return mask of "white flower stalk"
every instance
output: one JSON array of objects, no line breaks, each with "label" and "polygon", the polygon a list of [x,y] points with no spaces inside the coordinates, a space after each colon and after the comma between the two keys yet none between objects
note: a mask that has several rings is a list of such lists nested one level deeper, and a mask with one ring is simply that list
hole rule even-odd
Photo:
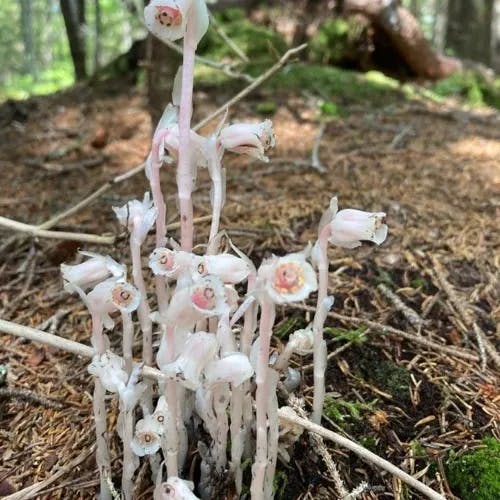
[{"label": "white flower stalk", "polygon": [[230,383],[237,387],[247,380],[251,378],[254,372],[253,368],[247,356],[238,352],[229,354],[222,358],[222,359],[210,362],[205,369],[204,374],[206,382],[208,385],[212,386],[223,383]]},{"label": "white flower stalk", "polygon": [[267,150],[275,146],[275,137],[271,120],[265,120],[264,122],[253,124],[239,123],[228,126],[222,129],[218,139],[221,147],[228,151],[253,157],[265,162],[270,161],[265,155]]},{"label": "white flower stalk", "polygon": [[81,251],[80,254],[91,258],[79,264],[71,265],[61,264],[61,271],[64,282],[64,289],[72,294],[80,289],[84,291],[94,286],[100,282],[112,276],[119,278],[125,278],[126,274],[126,268],[110,257],[90,252],[85,252]]},{"label": "white flower stalk", "polygon": [[227,253],[215,255],[208,255],[201,257],[196,256],[193,258],[192,265],[193,278],[203,277],[207,275],[214,275],[218,277],[226,284],[236,284],[241,282],[248,278],[249,274],[251,273],[251,269],[247,262],[241,258]]},{"label": "white flower stalk", "polygon": [[275,370],[281,371],[285,370],[288,366],[291,355],[295,353],[301,356],[304,356],[313,353],[314,335],[312,328],[307,328],[305,329],[298,330],[291,334],[285,348],[279,356],[274,366]]},{"label": "white flower stalk", "polygon": [[194,485],[192,482],[181,479],[177,477],[170,477],[167,481],[156,486],[153,495],[153,500],[200,500],[193,493]]},{"label": "white flower stalk", "polygon": [[[130,248],[132,260],[132,271],[134,283],[140,293],[141,298],[138,309],[138,315],[143,337],[143,353],[142,351],[143,362],[148,366],[152,366],[153,362],[152,335],[152,322],[150,318],[150,310],[147,298],[147,293],[142,271],[141,246],[155,221],[157,213],[149,197],[149,193],[146,193],[142,202],[135,200],[129,202],[120,208],[114,207],[114,210],[120,223],[129,229],[130,235]],[[148,389],[144,396],[144,403],[148,410],[151,411],[152,399],[152,392],[151,383],[148,381]]]},{"label": "white flower stalk", "polygon": [[317,278],[313,268],[305,259],[304,253],[295,253],[283,257],[270,259],[262,265],[259,274],[265,281],[265,288],[268,295],[275,303],[280,304],[300,301],[306,299],[310,293],[317,290]]},{"label": "white flower stalk", "polygon": [[168,376],[176,379],[180,384],[189,389],[195,390],[200,386],[202,373],[205,368],[214,357],[217,351],[218,345],[215,335],[203,332],[197,332],[188,336],[183,349],[180,355],[174,362],[161,366],[160,369]]},{"label": "white flower stalk", "polygon": [[149,266],[155,275],[164,277],[168,279],[177,279],[183,272],[192,267],[195,256],[191,253],[177,250],[173,250],[163,247],[157,247],[151,254],[149,258]]},{"label": "white flower stalk", "polygon": [[176,41],[186,36],[188,20],[194,24],[194,31],[193,35],[196,46],[206,32],[209,24],[208,13],[204,0],[152,0],[144,11],[146,26],[151,33],[163,41]]},{"label": "white flower stalk", "polygon": [[269,380],[268,405],[268,424],[269,428],[268,433],[268,442],[267,461],[264,484],[264,499],[273,499],[273,490],[275,473],[278,454],[279,429],[278,410],[277,387],[279,376],[275,370],[269,368],[269,372],[268,376]]},{"label": "white flower stalk", "polygon": [[227,310],[228,306],[225,299],[226,294],[224,286],[220,279],[214,276],[208,276],[189,286],[176,291],[172,297],[165,320],[168,325],[187,330],[193,328],[197,321],[202,319],[221,315]]}]

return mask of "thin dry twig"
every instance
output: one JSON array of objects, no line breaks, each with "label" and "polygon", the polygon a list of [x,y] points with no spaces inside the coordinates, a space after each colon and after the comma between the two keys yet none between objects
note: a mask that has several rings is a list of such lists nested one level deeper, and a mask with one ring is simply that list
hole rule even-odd
[{"label": "thin dry twig", "polygon": [[[462,349],[433,342],[422,336],[417,336],[390,326],[381,324],[377,322],[365,319],[342,315],[337,313],[329,312],[328,317],[334,318],[347,323],[369,327],[375,332],[383,335],[392,334],[414,343],[424,346],[430,350],[442,352],[465,360],[478,361],[479,357],[475,353]],[[314,308],[310,306],[298,304],[291,304],[292,307],[303,310],[314,312]]]},{"label": "thin dry twig", "polygon": [[0,226],[13,230],[27,233],[34,237],[51,238],[64,240],[79,241],[89,243],[107,245],[112,245],[115,241],[115,236],[101,236],[92,234],[45,230],[33,225],[20,222],[0,216]]},{"label": "thin dry twig", "polygon": [[56,401],[48,399],[38,395],[34,392],[21,389],[9,388],[0,388],[0,401],[3,399],[11,399],[20,400],[36,404],[50,408],[59,409],[63,406],[61,402]]},{"label": "thin dry twig", "polygon": [[245,97],[266,80],[268,79],[283,67],[290,58],[307,47],[307,44],[303,44],[289,50],[270,68],[256,79],[249,85],[232,98],[227,101],[224,105],[220,107],[196,125],[193,129],[198,130],[226,111],[226,109],[238,102]]},{"label": "thin dry twig", "polygon": [[326,167],[322,164],[319,155],[319,150],[322,138],[326,129],[326,124],[324,121],[320,126],[314,138],[313,148],[311,158],[311,166],[318,171],[323,173],[327,171]]},{"label": "thin dry twig", "polygon": [[210,11],[209,13],[210,21],[210,25],[215,31],[219,36],[234,53],[236,55],[245,63],[249,63],[250,62],[248,58],[244,52],[238,46],[225,32],[217,20],[217,19]]},{"label": "thin dry twig", "polygon": [[377,287],[384,296],[391,302],[395,309],[401,313],[410,324],[418,330],[424,326],[424,322],[417,312],[408,306],[402,301],[400,297],[393,292],[384,284],[380,283]]},{"label": "thin dry twig", "polygon": [[295,415],[291,415],[291,412],[287,412],[285,408],[280,408],[278,411],[279,418],[300,426],[309,431],[317,434],[355,453],[362,458],[375,465],[382,468],[397,477],[429,498],[433,500],[446,500],[443,496],[386,460],[373,453],[355,442],[339,434],[329,430],[308,420]]}]

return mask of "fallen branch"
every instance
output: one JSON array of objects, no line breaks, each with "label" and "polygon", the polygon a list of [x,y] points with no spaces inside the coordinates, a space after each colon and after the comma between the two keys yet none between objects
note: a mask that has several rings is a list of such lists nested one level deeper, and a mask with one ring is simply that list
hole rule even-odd
[{"label": "fallen branch", "polygon": [[[39,330],[12,322],[0,319],[0,331],[12,335],[27,339],[57,348],[83,357],[90,358],[94,356],[95,352],[92,347],[55,335]],[[158,370],[148,366],[144,366],[142,372],[144,377],[158,381],[162,381],[166,379],[165,375]]]},{"label": "fallen branch", "polygon": [[395,309],[401,313],[410,324],[418,330],[425,324],[422,319],[418,314],[418,313],[408,306],[402,301],[400,297],[393,292],[384,284],[380,283],[377,287],[387,299],[391,302]]},{"label": "fallen branch", "polygon": [[350,440],[339,434],[329,430],[304,418],[294,415],[284,407],[278,410],[278,416],[283,420],[290,422],[333,442],[355,453],[363,459],[380,467],[397,477],[410,486],[414,488],[432,500],[447,500],[443,496],[386,460],[373,453],[355,442]]},{"label": "fallen branch", "polygon": [[270,68],[256,79],[249,85],[207,117],[197,124],[195,125],[194,130],[198,130],[226,111],[226,109],[238,102],[250,93],[273,75],[286,64],[287,61],[294,55],[303,50],[307,47],[307,44],[303,44],[289,50]]},{"label": "fallen branch", "polygon": [[108,245],[112,245],[115,241],[115,236],[101,236],[92,234],[67,232],[61,231],[53,231],[42,229],[36,226],[16,221],[0,216],[0,226],[18,231],[27,233],[34,237],[51,238],[56,239],[78,241],[89,243]]}]

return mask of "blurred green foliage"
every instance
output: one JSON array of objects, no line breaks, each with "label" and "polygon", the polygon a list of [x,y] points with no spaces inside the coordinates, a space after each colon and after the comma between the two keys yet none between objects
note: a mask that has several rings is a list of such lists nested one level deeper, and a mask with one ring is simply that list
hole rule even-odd
[{"label": "blurred green foliage", "polygon": [[[63,19],[59,6],[59,0],[30,0],[32,10],[33,66],[27,67],[27,56],[23,42],[20,2],[0,2],[0,59],[2,63],[0,71],[0,101],[10,98],[20,99],[35,94],[48,94],[70,86],[74,81],[73,68]],[[100,40],[101,66],[128,50],[134,38],[145,36],[140,20],[131,15],[125,8],[121,0],[100,0],[102,27]],[[86,0],[86,23],[85,30],[87,46],[87,66],[90,74],[95,70],[94,64],[96,43],[95,28],[95,2]]]}]

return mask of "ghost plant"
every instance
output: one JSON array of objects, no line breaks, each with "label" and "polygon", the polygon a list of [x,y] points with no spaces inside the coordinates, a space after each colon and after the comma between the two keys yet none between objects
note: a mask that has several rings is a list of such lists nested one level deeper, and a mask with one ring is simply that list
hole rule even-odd
[{"label": "ghost plant", "polygon": [[[366,240],[380,245],[386,238],[385,214],[338,209],[335,197],[320,221],[317,242],[302,252],[266,258],[258,267],[227,238],[231,252],[219,253],[223,234],[219,229],[225,194],[224,160],[226,153],[241,154],[263,162],[276,143],[272,122],[225,124],[225,118],[210,136],[202,136],[191,129],[194,52],[208,25],[208,12],[204,0],[152,0],[145,9],[145,24],[154,36],[168,43],[183,39],[183,64],[175,78],[173,94],[154,133],[145,168],[152,192],[114,209],[119,223],[129,231],[133,284],[127,281],[126,267],[109,256],[83,252],[84,263],[61,266],[66,291],[79,294],[92,316],[92,342],[95,352],[88,369],[94,380],[94,407],[101,499],[110,499],[111,463],[107,437],[105,393],[115,394],[119,401],[118,433],[123,443],[122,497],[132,499],[134,480],[140,461],[147,458],[156,481],[154,498],[178,500],[197,498],[211,499],[220,493],[220,485],[233,481],[237,495],[243,493],[243,461],[253,461],[251,484],[247,485],[253,500],[273,498],[273,481],[278,458],[288,462],[301,430],[278,421],[277,386],[281,376],[285,388],[292,393],[300,384],[300,373],[288,366],[292,356],[314,356],[314,387],[313,420],[320,422],[324,398],[324,377],[327,359],[323,328],[334,299],[328,295],[328,244],[352,250]],[[281,353],[270,354],[277,305],[281,310],[289,304],[307,300],[317,292],[317,305],[311,326],[291,334]],[[208,240],[197,247],[206,249],[204,254],[193,252],[192,185],[198,168],[207,168],[212,184],[212,221]],[[161,182],[160,171],[176,168],[180,222],[180,244],[166,232],[167,209]],[[198,485],[185,481],[187,452],[196,448],[200,457]],[[139,380],[143,365],[156,365],[163,374],[157,385]],[[155,246],[145,267],[142,249],[155,225]],[[119,316],[123,327],[121,349],[104,332],[113,334]],[[140,357],[133,351],[136,332],[143,343]],[[154,279],[155,300],[148,292],[147,283]],[[162,460],[166,464],[167,478],[163,473]]]}]

